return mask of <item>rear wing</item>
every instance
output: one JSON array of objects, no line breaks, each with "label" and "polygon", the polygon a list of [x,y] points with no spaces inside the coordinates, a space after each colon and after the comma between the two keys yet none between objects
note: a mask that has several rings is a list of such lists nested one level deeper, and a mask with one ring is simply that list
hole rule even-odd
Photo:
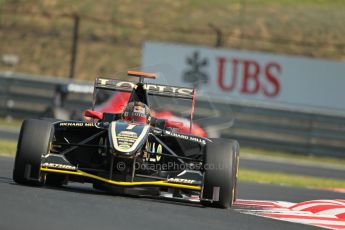
[{"label": "rear wing", "polygon": [[[151,95],[164,96],[169,97],[173,97],[193,100],[194,96],[194,90],[193,88],[189,88],[172,86],[156,84],[146,83],[142,83],[144,88],[150,96]],[[132,92],[133,89],[137,87],[137,83],[126,81],[113,79],[101,78],[96,78],[94,87],[96,88],[94,89],[102,89],[115,90],[125,92]]]},{"label": "rear wing", "polygon": [[[103,89],[116,91],[127,92],[131,93],[138,85],[142,85],[148,95],[153,95],[167,97],[171,97],[192,100],[192,105],[190,117],[190,132],[191,134],[193,124],[193,120],[195,104],[195,97],[196,93],[195,89],[191,88],[180,87],[164,85],[147,83],[143,83],[143,78],[150,78],[154,79],[157,75],[149,75],[145,73],[140,72],[132,72],[128,72],[128,75],[132,76],[141,77],[138,83],[133,82],[114,79],[102,78],[96,78],[94,86],[95,89],[94,94],[95,99],[95,93],[97,89]],[[94,109],[94,103],[93,106]]]}]

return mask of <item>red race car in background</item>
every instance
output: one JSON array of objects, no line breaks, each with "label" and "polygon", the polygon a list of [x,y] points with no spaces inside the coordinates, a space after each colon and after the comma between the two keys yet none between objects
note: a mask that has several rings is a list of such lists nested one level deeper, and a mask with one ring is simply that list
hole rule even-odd
[{"label": "red race car in background", "polygon": [[[111,113],[122,113],[123,109],[128,102],[130,97],[130,93],[124,92],[117,92],[112,95],[106,100],[102,103],[96,106],[94,110],[104,113],[104,112]],[[157,118],[180,123],[182,124],[177,131],[181,133],[190,133],[190,120],[186,118],[178,116],[169,111],[165,110],[163,111],[153,111],[153,116]],[[192,123],[192,127],[191,134],[203,137],[206,137],[207,135],[204,129],[199,125],[195,123]]]},{"label": "red race car in background", "polygon": [[[66,120],[70,119],[79,120],[87,120],[88,118],[84,116],[80,116],[83,110],[82,108],[66,106],[66,101],[68,101],[69,95],[80,94],[89,94],[93,92],[93,87],[87,85],[72,83],[67,84],[62,84],[57,86],[55,90],[52,106],[47,108],[45,112],[40,116],[45,117],[52,117],[59,120]],[[207,129],[207,132],[205,131],[207,127],[202,127],[198,124],[192,121],[192,129],[190,119],[175,113],[172,113],[170,109],[179,105],[180,101],[171,106],[157,106],[160,108],[153,108],[153,115],[157,118],[179,123],[180,125],[176,128],[178,132],[187,134],[191,133],[191,134],[203,137],[207,137],[210,129]],[[95,96],[94,106],[95,110],[101,113],[122,113],[122,112],[130,97],[130,93],[118,91],[110,93],[109,91],[104,90],[100,90]],[[160,102],[160,105],[165,104],[164,102]],[[189,109],[193,106],[189,105]],[[212,131],[209,133],[213,134]]]}]

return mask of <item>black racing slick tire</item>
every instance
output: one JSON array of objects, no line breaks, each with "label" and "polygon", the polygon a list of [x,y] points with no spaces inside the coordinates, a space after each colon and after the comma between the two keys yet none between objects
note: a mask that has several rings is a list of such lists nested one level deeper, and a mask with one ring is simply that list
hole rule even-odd
[{"label": "black racing slick tire", "polygon": [[53,127],[50,121],[38,120],[30,119],[28,120],[24,120],[22,124],[18,141],[16,154],[13,172],[13,180],[17,183],[21,184],[36,185],[41,185],[45,182],[41,174],[41,161],[42,155],[48,154],[53,134]]},{"label": "black racing slick tire", "polygon": [[218,138],[213,138],[215,139],[211,139],[212,142],[207,143],[205,154],[204,177],[202,189],[201,200],[202,205],[209,207],[224,208],[229,208],[233,205],[236,195],[236,191],[237,175],[238,165],[237,156],[239,156],[239,146],[238,142],[234,140]]}]

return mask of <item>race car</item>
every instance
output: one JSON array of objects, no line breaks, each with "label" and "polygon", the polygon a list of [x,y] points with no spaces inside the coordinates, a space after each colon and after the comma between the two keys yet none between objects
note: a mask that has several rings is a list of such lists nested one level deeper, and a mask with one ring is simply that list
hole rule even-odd
[{"label": "race car", "polygon": [[[236,198],[237,181],[239,161],[239,145],[236,140],[216,138],[206,138],[191,134],[193,127],[193,118],[196,93],[194,89],[181,87],[144,83],[145,78],[156,79],[156,74],[128,71],[128,75],[138,77],[139,81],[135,82],[103,78],[96,78],[94,86],[95,99],[99,90],[106,90],[131,93],[129,99],[122,113],[104,113],[90,109],[85,111],[84,116],[89,117],[90,121],[80,121],[70,120],[66,121],[46,119],[29,119],[23,121],[18,142],[13,172],[13,179],[16,183],[28,185],[38,185],[63,186],[70,182],[92,183],[94,188],[118,194],[129,194],[141,196],[154,196],[180,200],[196,201],[207,207],[230,208]],[[178,122],[153,117],[156,104],[153,97],[162,97],[173,100],[177,110],[182,114],[186,113],[186,108],[190,113],[190,134],[176,132],[183,125]],[[182,107],[183,101],[191,102],[190,106]],[[166,100],[163,106],[172,106]],[[177,104],[175,100],[182,100]]]}]

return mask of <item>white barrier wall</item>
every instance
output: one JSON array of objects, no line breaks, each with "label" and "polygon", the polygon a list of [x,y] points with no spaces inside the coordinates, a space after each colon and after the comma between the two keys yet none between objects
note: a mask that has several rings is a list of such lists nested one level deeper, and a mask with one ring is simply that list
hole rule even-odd
[{"label": "white barrier wall", "polygon": [[266,53],[212,48],[197,46],[152,42],[146,42],[143,49],[142,67],[144,71],[160,71],[160,83],[182,86],[192,86],[197,87],[199,95],[209,96],[213,98],[235,98],[296,105],[345,110],[345,63],[341,62],[314,59],[302,57],[270,54]]}]

